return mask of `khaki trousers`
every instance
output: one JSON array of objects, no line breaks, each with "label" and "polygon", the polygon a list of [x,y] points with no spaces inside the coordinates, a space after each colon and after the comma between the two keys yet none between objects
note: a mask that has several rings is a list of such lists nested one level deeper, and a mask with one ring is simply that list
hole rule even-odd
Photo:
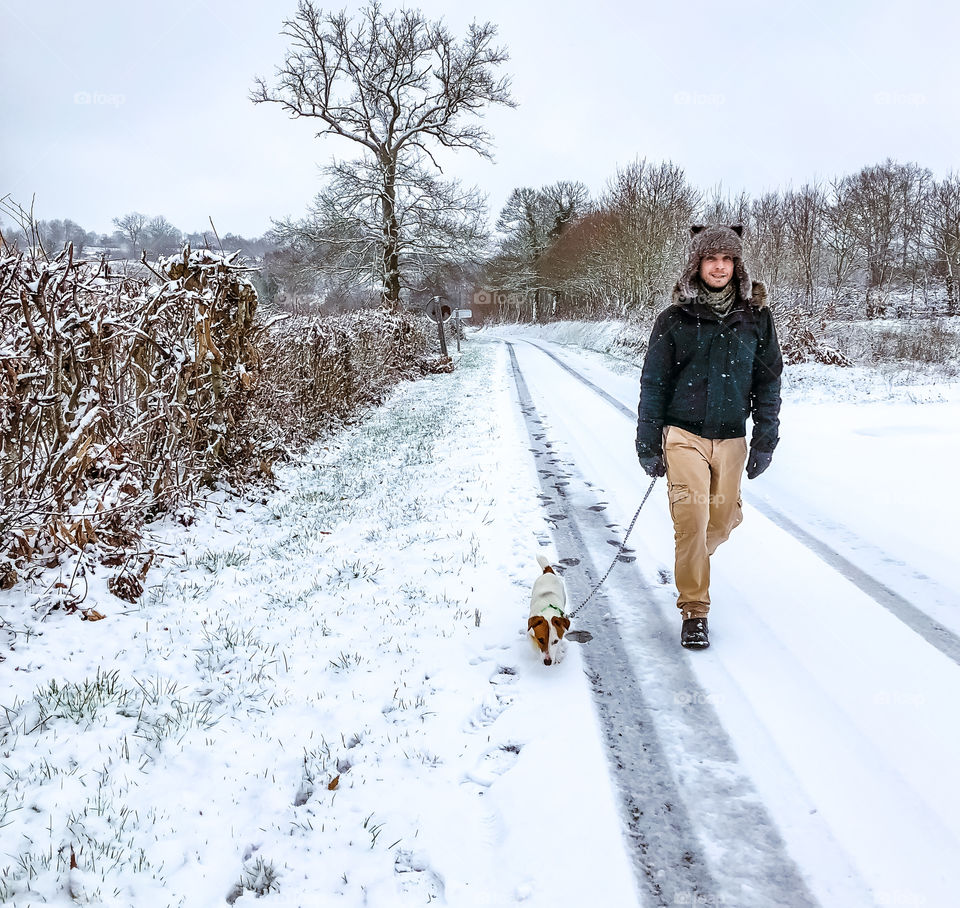
[{"label": "khaki trousers", "polygon": [[664,454],[667,472],[669,504],[675,531],[675,580],[679,595],[677,604],[685,618],[705,617],[709,611],[710,556],[742,520],[740,489],[741,477],[747,457],[747,442],[745,437],[717,440],[705,439],[678,427],[668,426],[664,430]]}]

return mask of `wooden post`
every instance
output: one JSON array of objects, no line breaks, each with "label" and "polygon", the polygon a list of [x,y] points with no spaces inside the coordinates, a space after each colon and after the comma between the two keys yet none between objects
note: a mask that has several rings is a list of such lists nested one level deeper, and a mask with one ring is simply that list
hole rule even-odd
[{"label": "wooden post", "polygon": [[437,322],[438,326],[439,342],[440,342],[441,354],[446,357],[448,354],[445,337],[444,323],[441,317]]}]

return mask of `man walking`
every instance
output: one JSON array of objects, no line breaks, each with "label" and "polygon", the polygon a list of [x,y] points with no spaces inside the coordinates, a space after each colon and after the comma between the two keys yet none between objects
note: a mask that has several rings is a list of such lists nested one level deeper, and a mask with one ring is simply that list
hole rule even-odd
[{"label": "man walking", "polygon": [[[667,475],[669,504],[675,532],[675,578],[682,617],[681,645],[690,648],[709,647],[707,616],[710,608],[710,556],[742,520],[740,485],[744,465],[751,480],[769,467],[778,439],[782,359],[763,283],[751,281],[742,260],[742,226],[692,226],[688,265],[674,289],[672,303],[655,321],[642,371],[636,448],[642,469],[652,477]],[[747,416],[753,424],[749,451],[746,436]]]}]

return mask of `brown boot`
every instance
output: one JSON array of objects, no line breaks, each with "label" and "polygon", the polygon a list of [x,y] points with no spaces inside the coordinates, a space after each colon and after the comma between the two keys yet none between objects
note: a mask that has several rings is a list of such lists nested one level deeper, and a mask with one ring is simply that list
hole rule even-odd
[{"label": "brown boot", "polygon": [[695,649],[704,649],[709,647],[708,625],[706,616],[698,618],[690,618],[683,620],[681,635],[681,645],[686,648]]}]

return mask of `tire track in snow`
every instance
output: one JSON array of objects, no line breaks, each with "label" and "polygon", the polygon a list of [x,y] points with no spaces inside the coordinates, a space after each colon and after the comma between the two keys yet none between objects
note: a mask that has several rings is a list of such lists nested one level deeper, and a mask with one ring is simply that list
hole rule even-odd
[{"label": "tire track in snow", "polygon": [[[609,580],[591,607],[593,640],[584,654],[620,797],[641,890],[650,903],[660,906],[683,904],[735,904],[742,908],[801,907],[817,905],[749,779],[740,770],[736,753],[707,695],[693,676],[686,656],[679,652],[675,630],[660,614],[651,591],[638,570],[626,562]],[[538,464],[543,502],[551,508],[552,532],[558,552],[578,553],[578,570],[564,577],[572,600],[581,601],[600,574],[589,553],[610,542],[611,532],[599,501],[574,508],[566,488],[571,477],[551,451],[511,343],[507,342],[521,410]],[[615,621],[601,606],[606,596],[638,600],[652,629],[641,682],[628,657]],[[675,723],[669,742],[660,735],[656,721]]]},{"label": "tire track in snow", "polygon": [[[904,597],[850,561],[826,543],[816,537],[764,500],[745,489],[741,493],[745,501],[811,551],[832,568],[954,662],[960,665],[960,637],[924,612]],[[636,421],[637,413],[544,347],[530,341],[526,341],[632,421]]]}]

